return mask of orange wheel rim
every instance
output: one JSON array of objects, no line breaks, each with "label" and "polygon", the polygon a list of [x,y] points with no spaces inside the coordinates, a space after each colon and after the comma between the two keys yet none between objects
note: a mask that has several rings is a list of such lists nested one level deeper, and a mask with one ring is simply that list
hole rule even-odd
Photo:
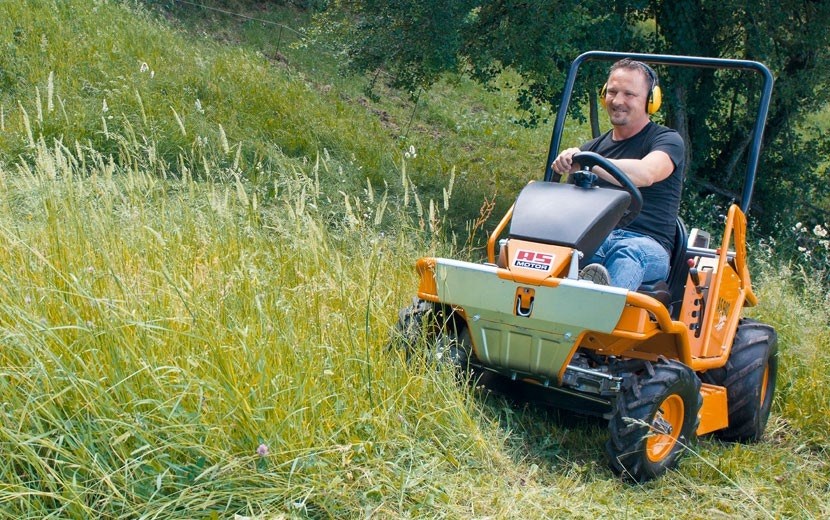
[{"label": "orange wheel rim", "polygon": [[766,362],[765,368],[762,379],[760,394],[760,405],[763,406],[766,398],[768,383],[769,385],[769,375],[770,369],[769,362]]},{"label": "orange wheel rim", "polygon": [[666,398],[659,407],[652,422],[650,435],[646,442],[646,456],[652,462],[659,462],[671,453],[676,443],[682,427],[685,413],[683,399],[675,394]]}]

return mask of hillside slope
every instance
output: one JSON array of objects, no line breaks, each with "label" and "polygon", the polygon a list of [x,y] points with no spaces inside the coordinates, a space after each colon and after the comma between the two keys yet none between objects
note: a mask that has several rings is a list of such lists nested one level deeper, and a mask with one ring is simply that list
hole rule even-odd
[{"label": "hillside slope", "polygon": [[[796,289],[772,256],[758,276],[761,304],[752,315],[776,326],[783,346],[779,390],[766,441],[753,445],[728,444],[706,437],[694,445],[677,472],[641,487],[622,483],[603,464],[604,425],[535,407],[514,404],[457,383],[452,373],[418,362],[408,365],[385,348],[398,311],[415,293],[413,262],[421,254],[463,254],[441,234],[462,188],[449,189],[449,171],[430,166],[426,143],[409,159],[376,114],[349,94],[325,88],[296,69],[277,66],[244,46],[224,45],[190,35],[127,3],[68,0],[12,0],[1,3],[0,63],[0,419],[0,518],[353,518],[587,518],[608,517],[765,518],[830,516],[829,411],[826,390],[830,381],[830,304],[819,288]],[[453,107],[434,106],[434,119],[451,121],[467,109],[458,93]],[[461,178],[478,185],[471,166]],[[434,188],[434,203],[416,178]],[[506,172],[512,164],[488,164]]]}]

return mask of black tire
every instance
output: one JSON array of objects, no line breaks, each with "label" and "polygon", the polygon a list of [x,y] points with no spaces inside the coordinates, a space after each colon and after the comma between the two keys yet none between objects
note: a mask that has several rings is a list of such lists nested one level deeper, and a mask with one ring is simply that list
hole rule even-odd
[{"label": "black tire", "polygon": [[715,432],[716,436],[726,441],[755,442],[762,438],[769,416],[775,390],[778,366],[777,347],[777,335],[773,327],[750,319],[742,319],[738,326],[729,359],[723,368],[710,370],[702,374],[701,378],[704,382],[726,387],[728,408],[729,426],[725,429]]},{"label": "black tire", "polygon": [[390,350],[399,350],[403,352],[408,360],[419,347],[424,345],[427,337],[431,334],[434,327],[432,323],[433,303],[422,300],[415,299],[412,304],[401,309],[398,314],[398,319],[389,346]]},{"label": "black tire", "polygon": [[661,360],[656,363],[645,363],[642,371],[632,375],[617,399],[609,424],[610,437],[606,444],[606,451],[612,470],[627,479],[642,482],[658,477],[675,466],[690,442],[694,440],[699,421],[699,411],[702,404],[699,379],[688,366],[673,360]]},{"label": "black tire", "polygon": [[450,363],[464,370],[468,368],[471,345],[469,331],[463,319],[449,307],[418,299],[415,299],[412,305],[405,307],[400,311],[390,347],[403,350],[408,361],[419,352],[423,351],[429,361],[437,363]]}]

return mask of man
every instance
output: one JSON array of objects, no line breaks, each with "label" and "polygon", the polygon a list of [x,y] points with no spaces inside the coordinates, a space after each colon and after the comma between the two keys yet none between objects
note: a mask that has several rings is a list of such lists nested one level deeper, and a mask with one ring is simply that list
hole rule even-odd
[{"label": "man", "polygon": [[[574,154],[580,151],[592,151],[608,159],[625,173],[640,190],[643,197],[643,206],[640,215],[624,229],[615,229],[596,252],[582,271],[583,277],[598,282],[635,290],[642,284],[665,280],[668,275],[670,254],[674,240],[683,178],[685,155],[683,140],[677,132],[651,121],[650,114],[659,108],[661,94],[656,73],[644,63],[629,59],[624,59],[612,64],[607,82],[602,91],[602,100],[613,126],[611,130],[577,148],[569,148],[561,152],[552,164],[553,171],[561,175],[577,171],[581,167],[573,161]],[[599,184],[604,186],[619,185],[609,174],[596,166],[593,170],[600,177]]]}]

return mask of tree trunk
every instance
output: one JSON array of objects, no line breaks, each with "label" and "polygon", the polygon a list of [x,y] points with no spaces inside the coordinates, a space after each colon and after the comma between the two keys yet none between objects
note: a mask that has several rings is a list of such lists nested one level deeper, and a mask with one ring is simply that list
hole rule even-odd
[{"label": "tree trunk", "polygon": [[688,115],[686,107],[686,102],[687,92],[686,87],[679,83],[674,87],[674,92],[678,102],[674,110],[674,119],[672,127],[679,133],[685,144],[685,158],[686,172],[691,171],[692,151],[693,144],[689,132],[689,126]]},{"label": "tree trunk", "polygon": [[734,147],[727,163],[724,174],[724,184],[728,186],[730,184],[735,172],[735,169],[740,160],[744,155],[752,139],[753,132],[747,132],[735,148]]},{"label": "tree trunk", "polygon": [[592,133],[592,137],[596,137],[600,135],[599,118],[598,111],[598,95],[594,90],[590,90],[589,95],[589,116],[591,129]]}]

